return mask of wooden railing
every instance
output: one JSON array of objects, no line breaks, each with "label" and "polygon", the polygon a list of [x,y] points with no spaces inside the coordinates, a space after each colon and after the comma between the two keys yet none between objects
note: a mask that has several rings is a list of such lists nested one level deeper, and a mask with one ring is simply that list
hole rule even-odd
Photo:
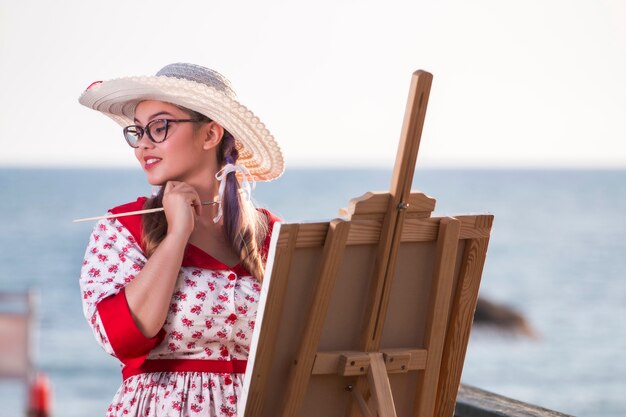
[{"label": "wooden railing", "polygon": [[458,394],[454,417],[572,417],[572,416],[515,400],[474,387],[462,384]]}]

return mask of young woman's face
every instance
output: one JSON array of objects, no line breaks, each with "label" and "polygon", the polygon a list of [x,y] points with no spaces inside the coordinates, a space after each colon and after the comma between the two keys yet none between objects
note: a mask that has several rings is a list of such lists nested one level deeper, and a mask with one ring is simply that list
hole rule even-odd
[{"label": "young woman's face", "polygon": [[[169,122],[166,141],[155,143],[150,140],[145,132],[137,144],[135,155],[146,174],[148,182],[153,185],[164,185],[168,180],[184,181],[188,182],[199,176],[205,177],[211,175],[208,170],[212,164],[207,164],[207,154],[208,150],[206,145],[207,123],[181,122]],[[162,119],[164,120],[193,119],[189,114],[176,106],[169,103],[153,100],[147,100],[138,104],[135,113],[135,124],[143,128],[154,120]]]}]

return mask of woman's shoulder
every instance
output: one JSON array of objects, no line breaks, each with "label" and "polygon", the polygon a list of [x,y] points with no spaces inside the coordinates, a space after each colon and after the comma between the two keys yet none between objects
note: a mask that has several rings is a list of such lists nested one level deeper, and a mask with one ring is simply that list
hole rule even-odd
[{"label": "woman's shoulder", "polygon": [[[142,217],[139,213],[138,215],[133,215],[117,217],[115,220],[127,229],[133,237],[137,243],[141,242],[143,232]],[[134,201],[120,205],[110,209],[109,212],[113,214],[119,214],[142,210],[147,199],[147,197],[140,197]]]},{"label": "woman's shoulder", "polygon": [[275,214],[264,208],[257,208],[257,210],[265,215],[267,219],[268,225],[271,226],[276,222],[278,222],[282,221],[282,219],[275,215]]},{"label": "woman's shoulder", "polygon": [[137,200],[130,202],[114,207],[109,210],[112,214],[118,214],[128,212],[142,210],[147,199],[147,197],[137,197]]},{"label": "woman's shoulder", "polygon": [[263,240],[263,244],[261,250],[261,255],[264,263],[266,259],[269,251],[269,246],[271,241],[271,237],[273,230],[275,222],[280,222],[283,220],[268,210],[264,208],[256,208],[259,212],[264,214],[267,220],[267,227],[265,236]]}]

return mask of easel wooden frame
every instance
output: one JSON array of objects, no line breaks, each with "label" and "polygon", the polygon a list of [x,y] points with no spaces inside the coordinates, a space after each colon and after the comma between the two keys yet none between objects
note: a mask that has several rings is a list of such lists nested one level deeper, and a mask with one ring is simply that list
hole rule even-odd
[{"label": "easel wooden frame", "polygon": [[[493,218],[489,215],[431,218],[435,200],[421,193],[410,192],[432,79],[432,74],[418,70],[413,75],[390,193],[370,193],[351,202],[351,207],[342,213],[346,218],[318,223],[281,225],[275,231],[264,289],[266,297],[258,314],[260,325],[255,332],[256,353],[249,362],[247,397],[240,407],[246,417],[318,415],[306,397],[313,377],[325,378],[335,394],[343,387],[351,392],[352,403],[340,410],[326,411],[324,415],[355,417],[435,416],[452,416]],[[400,290],[394,288],[395,277],[411,275],[405,264],[410,250],[429,261],[424,273],[429,281],[422,285],[425,301],[418,307],[422,320],[419,346],[389,347],[385,333],[390,321],[398,321],[397,313],[388,314],[391,300]],[[362,288],[346,296],[367,299],[364,310],[350,313],[362,323],[353,349],[334,351],[320,350],[321,345],[334,345],[323,340],[325,329],[334,325],[327,315],[342,301],[332,297],[338,290],[337,277],[349,275],[346,265],[356,266],[350,259],[368,259],[367,247],[374,259],[353,273],[358,277],[371,274],[371,278],[354,281]],[[410,374],[411,394],[400,389],[403,405],[394,403],[393,386],[390,376],[398,380]],[[278,340],[297,341],[297,349],[282,353],[283,343]],[[294,284],[295,267],[302,280]],[[336,328],[334,334],[352,333]],[[397,263],[401,251],[403,263]],[[299,300],[309,300],[299,306]]]}]

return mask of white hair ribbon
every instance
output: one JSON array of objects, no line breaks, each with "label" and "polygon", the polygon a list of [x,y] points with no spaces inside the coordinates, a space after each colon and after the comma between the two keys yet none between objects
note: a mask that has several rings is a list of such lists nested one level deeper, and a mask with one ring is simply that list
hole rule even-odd
[{"label": "white hair ribbon", "polygon": [[[241,174],[242,180],[240,184],[240,192],[245,193],[245,201],[250,201],[251,197],[251,191],[255,188],[256,184],[249,171],[244,165],[238,164],[233,164],[227,163],[221,170],[216,173],[215,178],[220,182],[218,194],[218,211],[217,215],[213,220],[216,224],[221,218],[223,213],[222,206],[223,196],[225,188],[227,175],[233,172]],[[248,180],[248,176],[250,176],[250,181]]]}]

